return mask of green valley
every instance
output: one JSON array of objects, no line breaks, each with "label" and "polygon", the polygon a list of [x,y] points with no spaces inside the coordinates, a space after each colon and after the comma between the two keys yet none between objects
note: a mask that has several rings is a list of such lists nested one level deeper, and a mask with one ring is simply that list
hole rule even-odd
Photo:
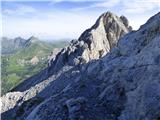
[{"label": "green valley", "polygon": [[[68,42],[63,41],[49,42],[40,41],[40,40],[34,37],[32,37],[27,40],[26,40],[25,44],[21,45],[19,43],[18,47],[14,48],[16,45],[17,47],[16,43],[12,44],[14,46],[8,46],[3,45],[3,39],[2,42],[2,48],[1,67],[1,71],[2,91],[2,95],[7,92],[13,88],[21,82],[26,79],[35,74],[39,71],[45,68],[47,65],[49,55],[54,51],[55,54],[62,48],[66,46],[67,46]],[[5,47],[5,54],[3,54],[3,47]],[[23,44],[24,43],[24,39],[20,39],[18,40],[23,40]],[[11,51],[7,51],[7,47],[8,47],[8,50],[13,50]],[[6,45],[8,44],[6,43],[5,43]]]}]

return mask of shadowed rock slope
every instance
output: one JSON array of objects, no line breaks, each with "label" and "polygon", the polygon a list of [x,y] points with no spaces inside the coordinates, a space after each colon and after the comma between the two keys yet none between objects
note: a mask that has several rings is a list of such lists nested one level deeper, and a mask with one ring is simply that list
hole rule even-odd
[{"label": "shadowed rock slope", "polygon": [[[11,92],[2,97],[2,117],[9,119],[14,118],[18,120],[20,119],[31,120],[51,120],[55,119],[64,120],[135,120],[160,120],[160,47],[160,12],[147,21],[139,30],[131,32],[120,39],[117,45],[113,47],[108,54],[103,57],[93,59],[88,62],[81,63],[75,66],[69,66],[69,62],[65,62],[65,66],[61,68],[57,74],[52,74],[49,78],[38,83],[36,85],[32,84],[29,89],[28,89],[23,92]],[[52,62],[49,69],[54,68]],[[125,21],[124,17],[120,17]]]}]

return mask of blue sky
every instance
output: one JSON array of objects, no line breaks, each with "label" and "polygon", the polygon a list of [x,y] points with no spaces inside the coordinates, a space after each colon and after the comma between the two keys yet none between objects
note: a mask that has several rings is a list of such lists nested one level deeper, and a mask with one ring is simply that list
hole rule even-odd
[{"label": "blue sky", "polygon": [[33,35],[42,39],[53,39],[74,38],[78,38],[83,31],[93,25],[98,17],[103,13],[108,11],[112,11],[118,15],[125,15],[129,20],[131,25],[134,29],[138,29],[140,25],[146,22],[148,18],[157,13],[160,12],[160,0],[99,0],[95,1],[91,0],[33,0],[2,0],[1,4],[2,22],[2,26],[3,36],[11,37],[15,37],[19,36],[27,38]]}]

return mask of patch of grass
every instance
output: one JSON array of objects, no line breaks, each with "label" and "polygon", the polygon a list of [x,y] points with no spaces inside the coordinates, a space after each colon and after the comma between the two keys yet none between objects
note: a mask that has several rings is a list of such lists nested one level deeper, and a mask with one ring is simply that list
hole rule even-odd
[{"label": "patch of grass", "polygon": [[[55,44],[38,41],[39,42],[34,42],[25,48],[20,50],[13,54],[7,55],[3,55],[1,60],[2,62],[1,66],[2,72],[1,71],[2,87],[2,95],[9,91],[10,90],[24,80],[31,76],[32,76],[37,73],[41,70],[45,68],[47,65],[47,57],[51,52],[55,48],[60,48],[65,47],[66,43],[62,44],[58,43]],[[29,61],[35,56],[37,56],[39,60],[38,64],[34,65],[26,62],[20,62],[23,61]]]}]

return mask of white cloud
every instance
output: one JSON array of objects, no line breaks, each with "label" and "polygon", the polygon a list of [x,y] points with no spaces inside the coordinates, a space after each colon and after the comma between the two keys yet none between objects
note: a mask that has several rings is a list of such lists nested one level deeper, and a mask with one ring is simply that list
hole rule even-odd
[{"label": "white cloud", "polygon": [[98,8],[96,7],[101,8],[103,8],[101,7],[106,8],[108,9],[116,6],[121,0],[107,0],[107,2],[103,0],[101,0],[96,3],[94,3],[86,7],[80,7],[72,9],[72,11],[79,11],[93,8]]},{"label": "white cloud", "polygon": [[[81,7],[72,9],[73,11],[77,11],[88,10],[92,8],[103,8],[110,9],[114,10],[114,7],[120,7],[120,8],[119,12],[120,11],[124,13],[135,14],[140,14],[148,11],[152,11],[154,9],[160,10],[160,0],[131,0],[133,1],[127,0],[108,0],[106,1],[102,0],[104,1],[99,1],[96,3],[94,3],[86,7]],[[60,1],[62,0],[58,0],[56,1]]]},{"label": "white cloud", "polygon": [[91,7],[104,7],[108,8],[116,6],[120,1],[121,0],[109,0],[106,2],[107,1],[103,2],[102,2],[91,5]]},{"label": "white cloud", "polygon": [[4,1],[13,1],[18,2],[16,1],[25,2],[32,1],[37,2],[44,1],[57,2],[67,2],[65,1],[74,2],[81,2],[92,1],[90,2],[95,1],[107,1],[105,0],[1,0]]},{"label": "white cloud", "polygon": [[[95,0],[52,0],[50,1],[57,2],[64,2],[68,1],[73,2],[82,2],[93,1],[97,1]],[[106,1],[104,0],[98,0],[101,1]]]},{"label": "white cloud", "polygon": [[3,12],[4,15],[24,15],[28,13],[32,13],[36,12],[36,9],[30,6],[18,4],[16,4],[14,5],[18,7],[14,9],[4,9]]},{"label": "white cloud", "polygon": [[31,2],[35,1],[34,2],[47,1],[52,1],[50,0],[0,0],[3,1],[16,2],[26,2],[33,1]]},{"label": "white cloud", "polygon": [[132,2],[131,2],[127,0],[124,0],[122,1],[123,5],[123,11],[127,13],[131,13],[132,14],[133,13],[138,14],[136,13],[140,14],[145,12],[150,11],[154,9],[160,10],[160,0],[132,0]]}]

